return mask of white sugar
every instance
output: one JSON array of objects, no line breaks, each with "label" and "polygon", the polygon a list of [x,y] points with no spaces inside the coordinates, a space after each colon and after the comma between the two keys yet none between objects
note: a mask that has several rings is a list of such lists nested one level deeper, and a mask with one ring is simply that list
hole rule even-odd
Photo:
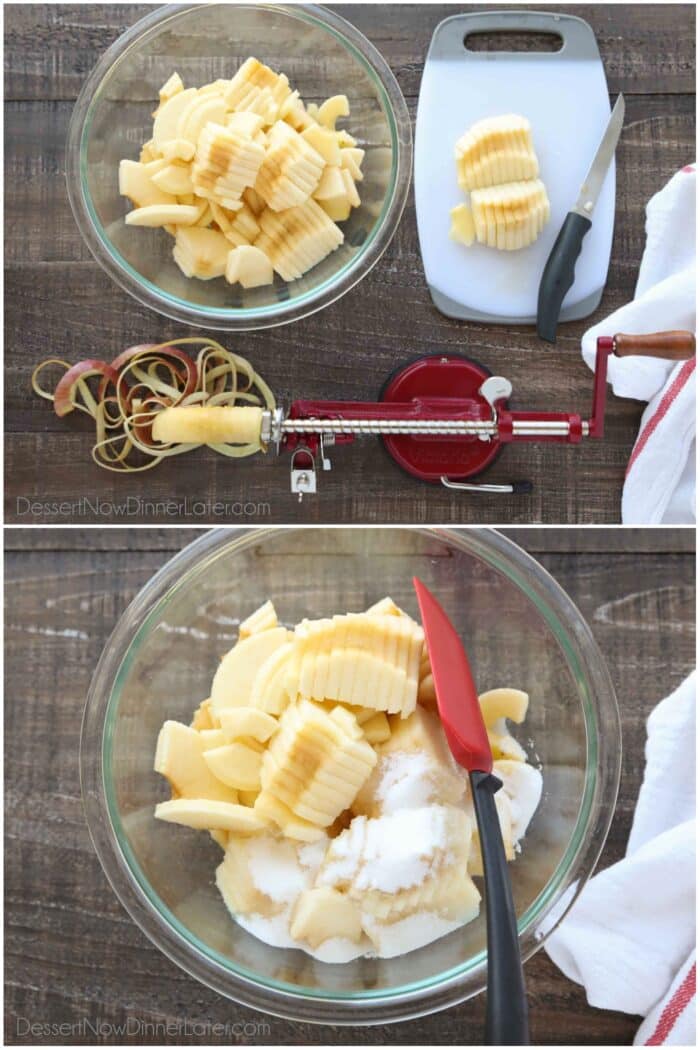
[{"label": "white sugar", "polygon": [[431,774],[433,764],[429,756],[423,752],[396,752],[382,758],[376,794],[382,805],[382,812],[388,814],[401,810],[408,810],[426,806],[429,802],[437,800],[435,796],[436,791],[435,778]]},{"label": "white sugar", "polygon": [[275,902],[286,903],[293,902],[307,886],[309,879],[299,863],[296,850],[291,842],[266,837],[251,837],[246,846],[250,876],[256,888]]},{"label": "white sugar", "polygon": [[315,842],[302,844],[298,848],[298,853],[299,861],[304,868],[312,872],[314,876],[322,863],[329,845],[330,840],[325,836]]},{"label": "white sugar", "polygon": [[[452,932],[478,914],[478,897],[473,914],[452,921],[430,911],[408,914],[395,921],[378,921],[373,907],[365,906],[365,894],[382,894],[388,903],[393,896],[422,886],[450,869],[464,869],[475,824],[471,798],[452,771],[437,765],[432,754],[417,752],[395,752],[382,756],[374,772],[373,793],[380,816],[355,816],[348,828],[332,839],[325,835],[314,843],[293,842],[276,834],[253,836],[228,847],[242,850],[253,887],[277,905],[276,915],[234,914],[239,925],[260,940],[276,948],[302,950],[322,964],[343,964],[361,957],[393,958],[416,950]],[[323,884],[349,894],[357,903],[364,931],[358,943],[332,936],[315,948],[292,938],[290,931],[297,901],[304,891]],[[497,798],[502,816],[511,827],[515,850],[541,798],[542,776],[533,766],[506,759],[494,765],[505,786]]]},{"label": "white sugar", "polygon": [[367,823],[365,844],[362,868],[356,880],[357,890],[374,889],[389,893],[421,885],[429,874],[434,856],[446,847],[444,811],[439,807],[423,807],[416,810],[403,810]]},{"label": "white sugar", "polygon": [[319,881],[342,889],[352,885],[355,891],[375,890],[389,894],[421,885],[429,874],[436,859],[444,859],[447,846],[447,808],[438,806],[428,806],[415,809],[405,810],[377,818],[356,817],[350,827],[333,841],[319,876]]}]

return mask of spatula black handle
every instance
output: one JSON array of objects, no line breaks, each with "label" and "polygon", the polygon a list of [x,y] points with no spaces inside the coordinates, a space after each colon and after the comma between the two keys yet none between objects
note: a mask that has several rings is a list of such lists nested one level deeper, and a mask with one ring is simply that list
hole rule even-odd
[{"label": "spatula black handle", "polygon": [[576,262],[580,254],[584,237],[593,225],[590,219],[575,212],[569,212],[558,235],[545,265],[539,288],[537,315],[537,332],[541,338],[551,343],[555,343],[557,325],[565,295],[574,283]]},{"label": "spatula black handle", "polygon": [[501,786],[501,781],[491,774],[476,771],[469,773],[483,858],[486,904],[488,949],[487,970],[487,1011],[485,1044],[490,1045],[529,1045],[528,1006],[518,939],[517,924],[508,869],[494,794]]}]

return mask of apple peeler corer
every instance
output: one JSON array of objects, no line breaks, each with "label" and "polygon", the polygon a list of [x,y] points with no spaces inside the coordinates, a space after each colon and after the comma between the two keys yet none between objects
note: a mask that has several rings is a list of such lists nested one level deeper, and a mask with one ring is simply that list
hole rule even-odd
[{"label": "apple peeler corer", "polygon": [[[115,471],[150,469],[166,458],[205,446],[225,456],[243,458],[275,446],[278,452],[290,452],[291,491],[299,497],[317,492],[317,471],[330,469],[329,449],[364,436],[379,436],[397,464],[414,478],[464,492],[522,493],[532,491],[532,482],[522,480],[499,485],[475,480],[492,462],[504,445],[515,442],[579,443],[585,438],[603,437],[608,357],[649,356],[682,361],[695,353],[695,335],[683,331],[598,338],[592,408],[589,418],[573,412],[526,411],[510,408],[511,383],[464,356],[440,353],[422,357],[390,376],[376,402],[295,400],[287,411],[279,407],[270,388],[246,360],[208,339],[189,338],[162,344],[139,344],[124,351],[110,363],[92,358],[72,366],[51,358],[36,368],[31,381],[36,394],[52,402],[60,418],[78,410],[93,417],[97,433],[92,456],[99,465]],[[65,370],[53,392],[41,386],[42,369],[57,366]],[[185,350],[185,345],[199,348],[195,361]]]},{"label": "apple peeler corer", "polygon": [[513,387],[507,378],[490,374],[484,367],[462,356],[437,354],[420,358],[390,377],[377,402],[295,400],[286,414],[282,408],[262,415],[262,440],[291,453],[291,491],[300,497],[317,491],[317,471],[331,468],[328,452],[330,446],[350,443],[360,436],[379,435],[390,455],[407,473],[423,481],[464,492],[524,493],[532,490],[531,481],[492,484],[473,480],[489,466],[505,444],[516,442],[580,443],[584,438],[603,438],[608,360],[611,355],[622,357],[634,355],[679,360],[690,358],[695,352],[695,336],[689,332],[667,332],[645,335],[619,335],[597,339],[591,415],[587,418],[577,413],[513,410],[508,406]]}]

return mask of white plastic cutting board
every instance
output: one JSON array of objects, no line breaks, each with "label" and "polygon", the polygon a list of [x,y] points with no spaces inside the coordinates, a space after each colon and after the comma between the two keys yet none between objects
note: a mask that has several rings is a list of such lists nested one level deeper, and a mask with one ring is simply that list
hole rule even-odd
[{"label": "white plastic cutting board", "polygon": [[[462,319],[529,324],[535,322],[539,278],[565,216],[572,207],[611,116],[605,74],[593,32],[586,22],[572,16],[523,11],[455,15],[440,23],[433,36],[422,79],[417,116],[414,180],[419,238],[426,277],[434,303],[444,314]],[[551,220],[533,246],[512,253],[474,244],[470,249],[449,240],[450,208],[467,199],[456,183],[454,144],[469,126],[483,117],[511,112],[523,115],[530,120],[541,173],[551,202]],[[614,227],[615,174],[613,161],[593,215],[593,226],[584,240],[573,286],[565,298],[560,320],[572,320],[588,316],[598,306],[607,275]],[[563,47],[559,52],[469,51],[463,44],[468,33],[508,30],[555,33],[563,38]]]}]

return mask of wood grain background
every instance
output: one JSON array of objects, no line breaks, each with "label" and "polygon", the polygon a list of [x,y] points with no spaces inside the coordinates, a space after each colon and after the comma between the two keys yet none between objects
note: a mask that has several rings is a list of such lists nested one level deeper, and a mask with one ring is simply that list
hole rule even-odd
[{"label": "wood grain background", "polygon": [[[605,439],[576,447],[513,445],[489,473],[489,481],[532,478],[534,493],[519,497],[455,494],[405,478],[372,438],[334,452],[334,470],[321,478],[320,496],[297,504],[289,493],[289,457],[234,464],[205,450],[159,466],[152,474],[121,478],[98,470],[90,461],[87,421],[66,424],[30,393],[31,369],[49,354],[75,361],[87,356],[110,357],[131,343],[197,334],[147,311],[115,286],[90,257],[71,216],[64,185],[64,143],[72,106],[85,77],[106,47],[150,8],[140,5],[9,5],[5,6],[6,515],[19,523],[123,520],[160,523],[381,522],[618,522],[623,474],[642,412],[639,403],[611,399]],[[367,279],[334,306],[295,325],[228,339],[229,345],[250,357],[283,404],[295,397],[374,399],[386,376],[401,363],[437,349],[465,352],[513,381],[516,407],[587,410],[593,381],[578,352],[583,330],[631,298],[644,242],[644,205],[677,169],[695,158],[695,10],[693,5],[598,5],[566,7],[590,22],[598,38],[611,96],[624,91],[628,114],[618,150],[617,222],[608,285],[595,318],[563,326],[556,351],[544,347],[530,330],[459,323],[440,316],[431,304],[420,264],[412,198],[392,245]],[[471,6],[382,4],[338,6],[380,49],[394,70],[414,117],[423,63],[433,29],[443,17]],[[213,500],[235,502],[227,512],[209,505]],[[203,502],[185,508],[184,498]]]},{"label": "wood grain background", "polygon": [[[268,1018],[223,999],[181,972],[147,940],[118,903],[92,849],[82,811],[78,767],[80,720],[90,677],[110,630],[136,592],[167,559],[199,533],[183,529],[90,529],[6,529],[5,802],[5,1042],[12,1044],[160,1044],[409,1044],[480,1044],[483,1020],[483,997],[415,1022],[365,1029],[318,1027]],[[695,664],[694,534],[691,530],[579,529],[512,529],[510,536],[537,557],[573,598],[590,624],[610,668],[619,699],[624,745],[621,787],[612,827],[599,865],[607,866],[622,857],[643,772],[646,718],[657,701],[676,687]],[[566,980],[541,951],[526,966],[534,1045],[630,1044],[639,1019],[589,1008],[579,987]],[[200,1035],[172,1034],[166,1039],[145,1025],[230,1024],[237,1029],[224,1035],[204,1026]],[[109,1025],[97,1036],[87,1025]],[[27,1032],[27,1023],[49,1027]]]}]

